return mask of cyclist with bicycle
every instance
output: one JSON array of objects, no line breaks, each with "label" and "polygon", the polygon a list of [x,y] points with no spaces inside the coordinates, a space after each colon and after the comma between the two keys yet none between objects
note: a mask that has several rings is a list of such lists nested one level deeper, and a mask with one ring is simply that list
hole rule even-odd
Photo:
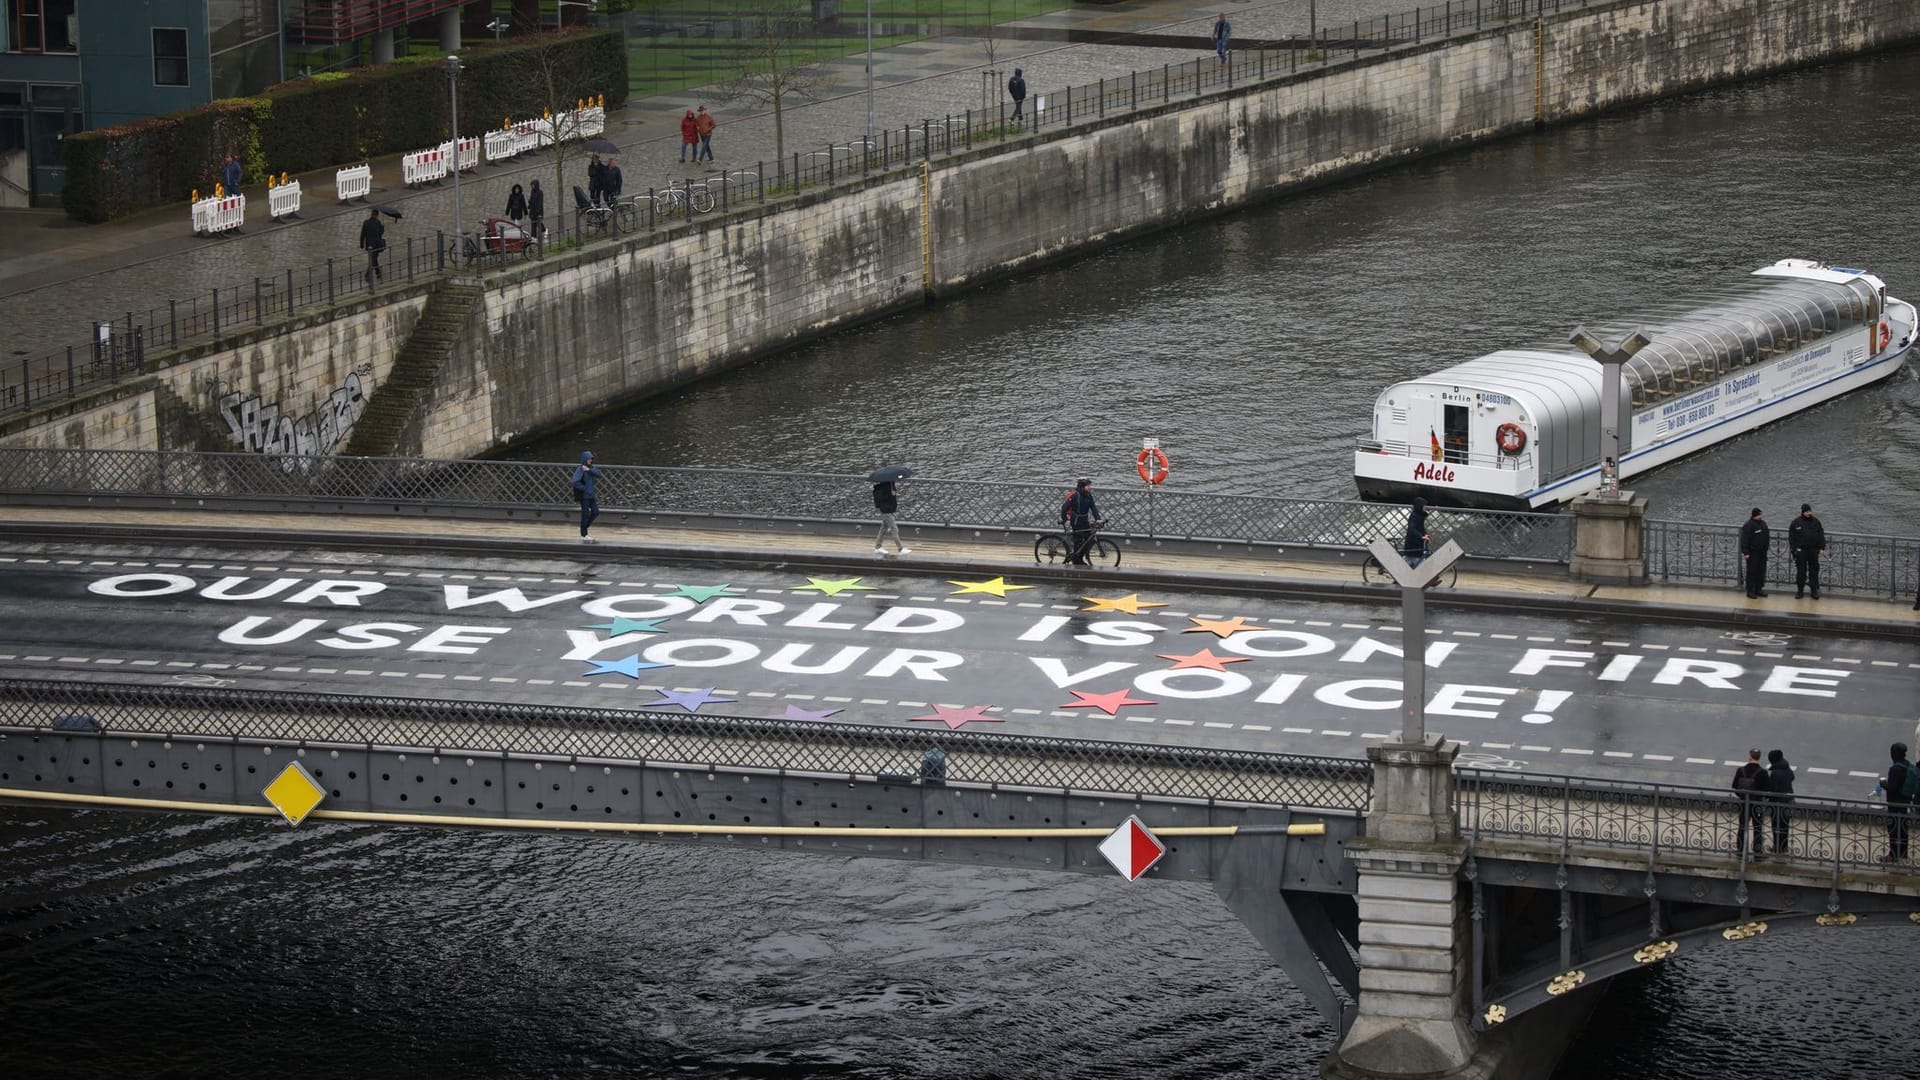
[{"label": "cyclist with bicycle", "polygon": [[1103,524],[1092,491],[1092,480],[1083,477],[1077,481],[1075,490],[1066,497],[1061,506],[1060,519],[1063,530],[1071,532],[1071,545],[1067,562],[1076,565],[1090,565],[1087,556],[1087,548],[1091,544],[1096,527]]},{"label": "cyclist with bicycle", "polygon": [[1419,564],[1428,554],[1429,537],[1426,524],[1426,509],[1427,501],[1422,497],[1416,497],[1413,501],[1402,545],[1402,554],[1410,566]]}]

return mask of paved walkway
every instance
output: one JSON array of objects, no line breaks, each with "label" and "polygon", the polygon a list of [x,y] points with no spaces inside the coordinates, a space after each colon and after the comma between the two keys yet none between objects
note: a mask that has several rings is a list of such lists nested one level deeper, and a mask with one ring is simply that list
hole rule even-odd
[{"label": "paved walkway", "polygon": [[[253,277],[282,278],[287,270],[322,266],[329,257],[354,261],[362,209],[332,203],[332,169],[300,177],[306,194],[302,220],[276,226],[267,220],[264,188],[249,187],[249,221],[242,235],[204,241],[191,235],[184,194],[180,204],[100,226],[79,225],[57,211],[0,211],[0,325],[7,326],[0,363],[85,344],[94,321],[167,308],[168,299],[252,291]],[[1060,88],[1211,57],[1209,37],[1213,19],[1224,10],[1239,42],[1272,41],[1308,33],[1308,5],[1298,0],[1133,0],[1105,5],[1083,4],[1007,24],[993,37],[991,65],[987,37],[959,36],[925,40],[874,52],[875,127],[894,127],[982,108],[983,69],[997,67],[996,87],[1018,66],[1025,70],[1030,97],[1054,95]],[[619,146],[626,192],[639,192],[674,180],[749,169],[777,158],[771,113],[725,100],[711,87],[635,100],[609,117],[607,137]],[[783,110],[787,154],[846,144],[866,131],[868,108],[863,54],[824,64],[810,104]],[[413,192],[401,185],[398,156],[374,160],[373,202],[391,203],[406,215],[387,235],[400,248],[410,233],[425,241],[437,229],[451,228],[452,184]],[[461,185],[463,219],[471,225],[503,209],[510,186],[540,178],[548,191],[549,222],[572,205],[570,195],[555,190],[550,162],[532,156],[486,167]],[[719,119],[711,167],[679,165],[678,121],[682,112],[704,103]],[[1413,9],[1408,0],[1318,0],[1317,17],[1322,28]],[[584,158],[570,160],[566,183],[584,182]],[[1072,43],[1088,35],[1112,35],[1107,43]]]}]

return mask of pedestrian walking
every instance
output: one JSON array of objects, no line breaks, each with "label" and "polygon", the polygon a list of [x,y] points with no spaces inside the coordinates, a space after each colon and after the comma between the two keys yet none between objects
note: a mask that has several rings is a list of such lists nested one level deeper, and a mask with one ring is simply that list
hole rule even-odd
[{"label": "pedestrian walking", "polygon": [[1212,37],[1219,65],[1227,63],[1228,54],[1232,25],[1222,12],[1213,27]]},{"label": "pedestrian walking", "polygon": [[1077,565],[1088,566],[1087,549],[1091,545],[1096,525],[1102,524],[1094,497],[1090,478],[1079,478],[1075,490],[1063,501],[1060,513],[1063,529],[1072,531],[1068,562]]},{"label": "pedestrian walking", "polygon": [[589,180],[588,193],[590,203],[596,206],[601,205],[605,189],[606,167],[597,154],[592,154],[590,160],[587,171]]},{"label": "pedestrian walking", "polygon": [[875,508],[880,513],[880,527],[876,540],[875,555],[885,555],[885,540],[891,536],[900,556],[911,552],[902,542],[896,519],[898,504],[898,490],[895,482],[873,484],[873,496]]},{"label": "pedestrian walking", "polygon": [[545,242],[544,213],[544,194],[538,181],[533,179],[527,201],[527,206],[531,234],[541,241]]},{"label": "pedestrian walking", "polygon": [[1428,549],[1429,537],[1426,524],[1427,514],[1426,507],[1428,502],[1422,497],[1416,497],[1413,501],[1401,548],[1403,557],[1412,565],[1416,565],[1423,560]]},{"label": "pedestrian walking", "polygon": [[699,141],[698,122],[694,110],[688,109],[683,117],[680,126],[682,140],[681,145],[680,161],[684,164],[688,159],[689,151],[692,151],[695,162],[699,160],[698,139]]},{"label": "pedestrian walking", "polygon": [[364,275],[364,280],[370,288],[376,280],[383,276],[379,263],[381,253],[385,250],[384,229],[378,209],[371,209],[367,218],[363,223],[359,239],[359,247],[366,252],[368,263]]},{"label": "pedestrian walking", "polygon": [[1770,530],[1763,517],[1762,509],[1755,507],[1751,512],[1748,522],[1741,528],[1739,536],[1739,551],[1743,561],[1745,590],[1747,598],[1764,598],[1767,594],[1764,589],[1770,544]]},{"label": "pedestrian walking", "polygon": [[518,225],[526,215],[527,209],[526,199],[521,186],[516,183],[512,187],[505,209],[505,216]]},{"label": "pedestrian walking", "polygon": [[1016,68],[1007,85],[1007,91],[1014,105],[1012,118],[1017,120],[1022,117],[1023,103],[1027,94],[1027,88],[1022,69]]},{"label": "pedestrian walking", "polygon": [[226,156],[222,168],[223,194],[229,196],[240,194],[243,177],[242,166],[230,151]]},{"label": "pedestrian walking", "polygon": [[580,509],[580,537],[585,544],[597,542],[589,535],[589,529],[599,512],[597,501],[597,482],[601,475],[600,471],[594,464],[594,453],[585,450],[581,455],[580,464],[572,475],[572,488]]},{"label": "pedestrian walking", "polygon": [[613,205],[622,193],[623,185],[623,176],[617,162],[617,158],[609,158],[604,175],[604,191],[606,199],[608,205]]},{"label": "pedestrian walking", "polygon": [[1804,591],[1810,591],[1812,599],[1820,598],[1820,564],[1825,547],[1824,530],[1820,520],[1813,514],[1810,504],[1802,503],[1800,515],[1790,523],[1788,530],[1788,544],[1796,569],[1796,599],[1801,598]]},{"label": "pedestrian walking", "polygon": [[711,145],[711,137],[717,125],[716,118],[701,105],[696,116],[696,133],[699,138],[699,148],[695,158],[696,161],[703,160],[710,161],[714,160]]},{"label": "pedestrian walking", "polygon": [[1765,829],[1763,819],[1769,776],[1766,768],[1760,764],[1761,752],[1757,747],[1749,751],[1747,762],[1736,770],[1731,786],[1739,802],[1738,811],[1739,823],[1735,849],[1736,855],[1747,848],[1749,831],[1752,837],[1752,855],[1756,858],[1764,858]]},{"label": "pedestrian walking", "polygon": [[1795,774],[1782,749],[1773,749],[1768,752],[1769,767],[1767,784],[1772,822],[1772,853],[1784,854],[1788,848],[1794,789]]},{"label": "pedestrian walking", "polygon": [[1887,863],[1905,861],[1909,853],[1909,818],[1911,805],[1920,793],[1920,774],[1908,760],[1908,748],[1905,743],[1895,742],[1890,747],[1891,766],[1881,782],[1887,813],[1888,854],[1880,860]]}]

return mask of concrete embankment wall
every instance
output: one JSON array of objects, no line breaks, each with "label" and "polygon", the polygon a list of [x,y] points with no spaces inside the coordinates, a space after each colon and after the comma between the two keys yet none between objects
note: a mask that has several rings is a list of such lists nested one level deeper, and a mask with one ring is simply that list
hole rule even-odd
[{"label": "concrete embankment wall", "polygon": [[[1457,146],[1689,90],[1920,39],[1920,4],[1904,0],[1641,0],[1517,20],[1470,36],[1403,48],[937,161],[925,169],[802,196],[616,246],[608,244],[488,277],[484,327],[477,320],[398,451],[438,457],[475,455],[593,411],[708,375],[770,350],[920,302],[923,296],[1102,246],[1117,238]],[[11,445],[278,450],[300,438],[294,417],[315,417],[307,444],[335,434],[353,407],[336,395],[354,371],[360,394],[374,394],[423,301],[417,291],[342,310],[331,320],[296,320],[195,351],[146,384],[0,427],[0,442]],[[271,408],[276,435],[243,442]],[[252,399],[254,427],[225,417]],[[203,426],[171,417],[179,408],[204,413]]]}]

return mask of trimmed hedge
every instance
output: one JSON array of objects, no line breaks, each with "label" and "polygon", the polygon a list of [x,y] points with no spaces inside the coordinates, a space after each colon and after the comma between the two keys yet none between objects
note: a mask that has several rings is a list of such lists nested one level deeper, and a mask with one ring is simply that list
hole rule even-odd
[{"label": "trimmed hedge", "polygon": [[[283,172],[296,173],[355,164],[371,157],[426,148],[448,138],[447,78],[437,60],[417,59],[275,85],[258,97],[222,100],[172,114],[75,134],[62,141],[67,177],[62,197],[68,216],[84,222],[102,222],[151,207],[186,201],[194,190],[210,195],[229,151],[242,161],[248,183]],[[497,128],[504,118],[522,119],[538,115],[544,107],[571,108],[577,99],[603,93],[609,108],[619,107],[628,96],[627,50],[618,30],[576,29],[515,42],[478,44],[461,55],[464,67],[459,86],[460,127],[470,135]]]}]

